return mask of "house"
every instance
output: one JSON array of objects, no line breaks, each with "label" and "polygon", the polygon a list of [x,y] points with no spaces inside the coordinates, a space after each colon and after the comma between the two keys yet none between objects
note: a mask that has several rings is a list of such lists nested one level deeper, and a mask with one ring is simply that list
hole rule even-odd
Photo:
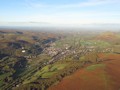
[{"label": "house", "polygon": [[22,53],[25,53],[26,51],[27,50],[22,50]]},{"label": "house", "polygon": [[26,51],[25,47],[22,47],[22,53],[25,53]]}]

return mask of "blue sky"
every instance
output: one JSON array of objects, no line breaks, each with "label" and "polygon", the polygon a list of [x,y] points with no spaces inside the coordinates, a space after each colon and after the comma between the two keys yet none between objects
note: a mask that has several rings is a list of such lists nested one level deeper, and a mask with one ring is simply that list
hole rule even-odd
[{"label": "blue sky", "polygon": [[67,25],[65,24],[72,25],[91,24],[120,24],[120,0],[0,0],[0,25],[14,23],[20,23],[35,22],[51,24],[62,24]]}]

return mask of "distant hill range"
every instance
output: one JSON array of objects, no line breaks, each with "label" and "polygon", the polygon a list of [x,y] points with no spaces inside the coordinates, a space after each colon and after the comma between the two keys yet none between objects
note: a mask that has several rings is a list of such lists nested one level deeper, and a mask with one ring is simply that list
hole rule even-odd
[{"label": "distant hill range", "polygon": [[38,28],[48,28],[46,29],[51,28],[57,29],[55,28],[59,29],[58,28],[64,29],[68,28],[71,29],[71,28],[76,30],[80,29],[79,30],[81,29],[94,30],[98,29],[96,30],[107,30],[112,31],[110,30],[115,31],[117,31],[115,30],[120,31],[120,24],[118,23],[114,24],[113,22],[113,24],[111,23],[97,24],[82,24],[78,25],[70,24],[53,24],[46,22],[37,22],[32,21],[28,22],[3,22],[5,23],[1,22],[0,23],[0,28],[8,28],[13,27],[11,28],[20,27],[18,28],[22,27],[26,28],[24,27],[31,28],[31,27]]}]

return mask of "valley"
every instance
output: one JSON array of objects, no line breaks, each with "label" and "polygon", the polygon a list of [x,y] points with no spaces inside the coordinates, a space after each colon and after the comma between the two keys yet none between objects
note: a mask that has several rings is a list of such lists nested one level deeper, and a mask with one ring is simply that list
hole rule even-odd
[{"label": "valley", "polygon": [[51,31],[46,31],[38,30],[40,31],[20,30],[2,30],[1,28],[0,33],[0,89],[3,90],[75,90],[119,90],[120,86],[119,83],[120,81],[118,80],[120,71],[119,72],[119,68],[120,62],[119,64],[120,56],[120,33],[118,30],[117,32],[111,31],[98,31],[100,32],[94,31],[94,30],[89,33],[88,32],[83,30],[77,31],[68,31],[64,32],[58,31],[59,32]]}]

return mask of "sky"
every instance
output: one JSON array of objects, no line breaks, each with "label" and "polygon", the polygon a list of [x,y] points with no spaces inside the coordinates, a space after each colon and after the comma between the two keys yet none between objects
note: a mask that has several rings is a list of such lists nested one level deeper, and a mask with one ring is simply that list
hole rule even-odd
[{"label": "sky", "polygon": [[51,24],[56,25],[54,24],[61,25],[74,25],[93,24],[120,24],[120,0],[0,0],[0,25],[7,25],[26,24],[30,24],[31,26],[31,22],[33,24]]}]

